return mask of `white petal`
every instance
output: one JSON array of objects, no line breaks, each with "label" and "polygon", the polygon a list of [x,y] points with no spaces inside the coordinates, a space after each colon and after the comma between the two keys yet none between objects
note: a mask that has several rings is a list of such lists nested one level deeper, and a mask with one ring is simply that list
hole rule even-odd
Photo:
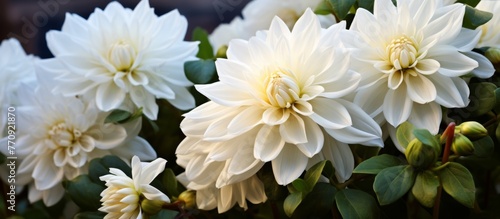
[{"label": "white petal", "polygon": [[383,112],[386,119],[392,126],[397,126],[407,120],[411,112],[412,108],[413,102],[407,95],[406,84],[402,84],[398,90],[389,90],[385,96],[383,105],[384,109]]},{"label": "white petal", "polygon": [[347,144],[338,141],[329,137],[325,138],[325,145],[321,152],[324,158],[331,161],[335,169],[335,174],[338,180],[342,183],[349,179],[352,174],[354,167],[354,158],[351,150]]},{"label": "white petal", "polygon": [[333,129],[337,129],[346,127],[352,125],[351,117],[350,117],[349,113],[343,105],[334,100],[323,98],[316,98],[308,102],[313,106],[314,114],[310,115],[310,118],[320,125],[326,128]]},{"label": "white petal", "polygon": [[435,60],[431,59],[422,59],[421,61],[420,59],[415,67],[415,70],[419,73],[426,75],[434,74],[435,73],[439,70],[440,66],[440,63]]},{"label": "white petal", "polygon": [[141,178],[139,179],[142,184],[150,184],[156,176],[158,176],[165,169],[165,165],[167,162],[165,159],[161,158],[157,158],[157,159],[149,163],[147,163],[142,167],[142,171]]},{"label": "white petal", "polygon": [[320,128],[315,122],[308,118],[304,118],[304,121],[307,138],[307,142],[303,143],[297,144],[297,146],[302,152],[305,155],[310,158],[315,155],[320,151],[323,146],[324,141],[324,137],[322,132]]},{"label": "white petal", "polygon": [[361,75],[359,73],[352,71],[348,71],[348,73],[343,77],[333,82],[325,84],[322,84],[324,91],[323,93],[318,96],[320,96],[328,98],[339,98],[344,96],[354,91],[358,86],[361,79]]},{"label": "white petal", "polygon": [[290,183],[296,179],[302,174],[306,167],[308,159],[296,146],[287,144],[281,152],[272,162],[273,173],[278,184],[282,185],[286,185]]},{"label": "white petal", "polygon": [[429,51],[428,58],[434,59],[440,63],[440,69],[437,71],[441,74],[450,77],[457,77],[462,76],[468,73],[478,66],[478,63],[474,60],[458,52],[456,48],[449,46],[437,46]]},{"label": "white petal", "polygon": [[284,141],[288,143],[295,144],[303,143],[307,142],[306,132],[304,122],[302,118],[294,113],[293,112],[286,122],[280,125],[279,128],[280,134]]},{"label": "white petal", "polygon": [[415,76],[409,75],[411,74],[407,74],[406,73],[405,80],[407,87],[407,92],[409,97],[415,102],[422,104],[424,104],[435,100],[436,96],[436,89],[431,80],[429,80],[426,76],[418,74]]},{"label": "white petal", "polygon": [[107,123],[96,129],[92,129],[94,130],[89,131],[89,135],[92,136],[92,137],[96,144],[95,147],[106,150],[109,149],[116,147],[121,143],[124,141],[127,136],[126,130],[121,126],[116,125],[111,123]]},{"label": "white petal", "polygon": [[472,69],[472,74],[477,77],[480,78],[488,78],[492,77],[495,71],[494,67],[490,61],[484,56],[472,51],[468,52],[464,52],[463,54],[468,57],[478,62],[478,67],[473,70]]},{"label": "white petal", "polygon": [[372,146],[383,146],[383,142],[381,138],[382,132],[379,125],[365,112],[356,105],[344,100],[336,100],[343,104],[349,112],[351,116],[353,122],[352,126],[346,127],[342,129],[332,130],[334,129],[325,129],[326,132],[338,141],[350,144],[362,144]]},{"label": "white petal", "polygon": [[255,140],[254,153],[254,157],[261,160],[265,162],[275,159],[282,150],[285,144],[284,140],[281,136],[279,132],[279,128],[276,126],[270,126],[264,125],[259,131]]},{"label": "white petal", "polygon": [[156,120],[158,112],[159,109],[157,104],[156,103],[154,95],[151,94],[147,92],[144,88],[145,87],[135,87],[129,92],[132,102],[138,107],[143,107],[143,112],[148,118],[152,120]]},{"label": "white petal", "polygon": [[438,134],[439,128],[442,118],[442,114],[441,107],[437,103],[419,104],[413,104],[413,110],[408,120],[411,123],[417,128],[427,129],[433,134]]},{"label": "white petal", "polygon": [[57,167],[53,164],[53,160],[49,155],[40,159],[38,165],[34,169],[32,175],[35,180],[35,185],[38,190],[45,190],[49,189],[53,187],[57,184],[61,182],[64,173],[62,168]]},{"label": "white petal", "polygon": [[464,107],[468,105],[469,101],[468,97],[470,92],[467,83],[463,79],[456,77],[449,78],[438,74],[428,76],[430,80],[432,80],[437,91],[436,102],[441,105],[445,107],[451,108]]},{"label": "white petal", "polygon": [[388,89],[386,84],[384,80],[378,80],[377,83],[359,90],[357,92],[353,102],[359,106],[373,118],[381,113],[382,113],[384,99]]},{"label": "white petal", "polygon": [[227,106],[233,106],[250,105],[254,103],[253,97],[247,92],[243,90],[239,89],[235,89],[234,87],[227,85],[221,82],[217,82],[207,85],[195,85],[196,89],[211,100],[219,104]]},{"label": "white petal", "polygon": [[148,142],[144,139],[140,137],[137,136],[133,138],[124,142],[118,147],[111,150],[113,154],[119,157],[128,159],[135,155],[142,160],[146,160],[146,161],[155,159],[157,156],[156,152]]},{"label": "white petal", "polygon": [[248,131],[252,129],[261,123],[262,119],[263,110],[262,109],[258,107],[254,107],[250,106],[242,110],[239,114],[234,117],[232,121],[228,124],[228,134],[239,135]]},{"label": "white petal", "polygon": [[105,111],[109,111],[113,109],[117,109],[122,103],[125,98],[125,92],[122,90],[112,82],[111,83],[103,84],[99,85],[97,89],[96,98],[97,107],[101,110]]}]

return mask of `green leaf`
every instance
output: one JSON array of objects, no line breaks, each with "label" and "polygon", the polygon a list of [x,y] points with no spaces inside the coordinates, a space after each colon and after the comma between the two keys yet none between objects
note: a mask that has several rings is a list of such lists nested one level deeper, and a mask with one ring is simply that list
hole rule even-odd
[{"label": "green leaf", "polygon": [[356,0],[329,0],[334,12],[337,16],[339,19],[343,20],[347,15],[353,5],[355,4]]},{"label": "green leaf", "polygon": [[336,193],[335,197],[337,206],[343,218],[358,219],[364,219],[379,218],[379,211],[377,203],[373,197],[365,192],[360,190],[350,189],[345,189]]},{"label": "green leaf", "polygon": [[328,161],[328,165],[332,168],[333,168],[331,162],[326,160],[325,160],[318,163],[313,166],[308,170],[307,171],[304,178],[305,180],[305,182],[309,189],[312,189],[319,179]]},{"label": "green leaf", "polygon": [[112,155],[107,155],[107,156],[100,158],[92,159],[89,165],[89,177],[92,182],[99,184],[104,186],[104,182],[99,179],[99,177],[104,175],[109,174],[109,168],[116,168],[121,170],[130,177],[131,177],[131,168],[122,160],[116,156]]},{"label": "green leaf", "polygon": [[495,103],[494,110],[498,115],[500,112],[500,88],[496,88],[498,89],[495,89],[494,93],[495,97]]},{"label": "green leaf", "polygon": [[299,192],[308,193],[313,187],[314,186],[309,187],[309,185],[303,179],[299,178],[292,182],[292,184],[295,190]]},{"label": "green leaf", "polygon": [[105,213],[96,211],[97,212],[81,212],[76,214],[73,218],[74,219],[102,219],[106,215]]},{"label": "green leaf", "polygon": [[474,155],[475,155],[479,157],[488,157],[492,155],[494,151],[494,143],[493,139],[489,136],[487,136],[475,141],[473,141],[474,149]]},{"label": "green leaf", "polygon": [[287,216],[290,217],[291,217],[295,210],[299,205],[302,201],[302,192],[297,192],[295,193],[291,193],[284,201],[284,210]]},{"label": "green leaf", "polygon": [[335,194],[337,190],[334,186],[328,183],[324,183],[318,182],[315,186],[311,192],[306,195],[300,204],[295,210],[292,216],[292,219],[315,218],[324,218],[329,215],[334,204],[335,198]]},{"label": "green leaf", "polygon": [[178,191],[178,183],[175,174],[172,169],[168,168],[166,168],[163,173],[162,182],[166,189],[169,196],[170,197],[174,196],[177,197],[180,193],[180,191]]},{"label": "green leaf", "polygon": [[440,170],[439,174],[442,182],[443,188],[446,192],[456,200],[462,204],[470,208],[473,208],[475,200],[475,188],[474,181],[471,174],[467,168],[458,163],[450,162],[450,164],[444,168]]},{"label": "green leaf", "polygon": [[315,8],[314,13],[320,15],[325,15],[332,14],[332,9],[331,4],[324,0]]},{"label": "green leaf", "polygon": [[440,148],[440,144],[439,141],[436,136],[432,135],[428,130],[424,129],[415,129],[413,132],[414,136],[421,142],[426,145],[432,146],[434,148]]},{"label": "green leaf", "polygon": [[493,16],[493,14],[489,12],[479,10],[468,5],[467,4],[466,8],[462,26],[466,28],[473,29],[475,29],[489,21]]},{"label": "green leaf", "polygon": [[379,172],[375,178],[373,188],[377,196],[380,205],[385,205],[390,204],[402,197],[405,193],[406,194],[413,185],[415,180],[415,175],[414,171],[412,167],[408,165],[401,165],[387,168]]},{"label": "green leaf", "polygon": [[119,123],[124,121],[131,117],[132,114],[130,112],[118,109],[117,110],[113,110],[110,115],[107,116],[105,120],[105,123]]},{"label": "green leaf", "polygon": [[179,215],[179,212],[171,210],[164,209],[162,210],[156,214],[149,217],[149,219],[173,219],[177,218],[177,215]]},{"label": "green leaf", "polygon": [[84,174],[85,175],[80,175],[74,179],[65,183],[65,188],[67,192],[73,201],[81,208],[85,210],[97,210],[101,206],[100,197],[101,199],[100,193],[106,188],[103,186],[95,183],[90,180],[89,176]]},{"label": "green leaf", "polygon": [[374,0],[358,0],[358,6],[361,8],[363,8],[371,12],[373,12],[374,2]]},{"label": "green leaf", "polygon": [[427,207],[432,207],[434,204],[438,189],[439,185],[439,179],[434,172],[428,170],[418,173],[412,189],[412,193],[421,204]]},{"label": "green leaf", "polygon": [[482,0],[458,0],[457,2],[469,5],[473,7],[474,7]]},{"label": "green leaf", "polygon": [[386,154],[382,154],[382,155],[375,156],[364,161],[357,166],[353,171],[353,173],[373,174],[377,174],[384,169],[395,166],[400,165],[402,164],[401,160],[394,156]]},{"label": "green leaf", "polygon": [[471,116],[475,117],[483,115],[487,113],[492,110],[495,105],[496,101],[495,91],[498,87],[494,84],[489,82],[482,82],[470,84],[470,102],[466,110],[470,112]]},{"label": "green leaf", "polygon": [[415,138],[413,132],[415,128],[414,125],[408,122],[405,122],[403,123],[397,127],[396,135],[398,143],[404,148],[406,149],[406,148],[411,140]]},{"label": "green leaf", "polygon": [[211,81],[214,76],[216,72],[215,64],[213,60],[197,60],[195,61],[189,61],[184,64],[184,68],[186,76],[190,81],[196,84],[205,84]]},{"label": "green leaf", "polygon": [[205,59],[213,59],[214,55],[213,49],[208,39],[208,32],[203,29],[199,27],[196,27],[193,31],[192,36],[192,40],[194,41],[198,41],[200,42],[199,46],[199,50],[197,56],[198,58]]}]

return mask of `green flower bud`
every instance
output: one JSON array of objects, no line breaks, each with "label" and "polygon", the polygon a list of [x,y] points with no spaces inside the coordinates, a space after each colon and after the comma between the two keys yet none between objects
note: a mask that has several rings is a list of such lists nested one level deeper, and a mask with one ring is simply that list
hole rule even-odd
[{"label": "green flower bud", "polygon": [[423,170],[427,169],[435,164],[438,158],[438,151],[434,147],[427,145],[423,144],[422,142],[415,138],[408,145],[405,151],[405,155],[407,159],[409,164],[418,169],[423,169]]},{"label": "green flower bud", "polygon": [[500,48],[491,47],[485,52],[485,56],[494,64],[496,64],[500,63]]},{"label": "green flower bud", "polygon": [[179,195],[178,200],[184,202],[184,207],[188,209],[194,208],[196,205],[196,195],[195,191],[190,190],[186,190]]},{"label": "green flower bud", "polygon": [[224,45],[219,48],[218,49],[216,53],[216,58],[227,58],[227,54],[226,54],[228,47],[227,45]]},{"label": "green flower bud", "polygon": [[454,140],[452,144],[451,149],[455,154],[460,155],[466,156],[467,155],[472,155],[474,152],[474,146],[472,142],[466,136],[462,134],[456,134]]},{"label": "green flower bud", "polygon": [[489,134],[488,133],[485,127],[479,123],[474,121],[468,121],[470,122],[465,122],[458,126],[459,128],[459,132],[469,138],[473,139],[477,139],[485,137]]},{"label": "green flower bud", "polygon": [[165,203],[164,201],[160,200],[151,200],[144,198],[141,202],[141,207],[143,211],[144,212],[149,215],[154,215],[158,213],[162,208],[162,207]]}]

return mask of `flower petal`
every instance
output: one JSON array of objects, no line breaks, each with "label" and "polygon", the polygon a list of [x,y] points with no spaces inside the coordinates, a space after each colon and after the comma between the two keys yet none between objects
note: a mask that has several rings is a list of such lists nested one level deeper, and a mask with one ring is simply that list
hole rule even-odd
[{"label": "flower petal", "polygon": [[288,143],[295,144],[303,143],[307,142],[307,138],[306,133],[304,122],[302,118],[294,113],[293,112],[286,122],[280,125],[279,128],[280,134],[284,141]]},{"label": "flower petal", "polygon": [[264,125],[259,131],[255,140],[254,153],[255,158],[264,161],[262,162],[267,162],[272,160],[276,158],[282,150],[285,144],[285,140],[281,136],[279,132],[279,128],[276,126],[270,126]]},{"label": "flower petal", "polygon": [[307,142],[297,144],[297,146],[301,152],[308,157],[310,158],[320,152],[320,151],[323,146],[324,141],[324,137],[322,132],[320,128],[315,122],[308,118],[304,118],[305,129],[307,137]]},{"label": "flower petal", "polygon": [[346,127],[352,125],[351,117],[350,117],[349,113],[345,107],[341,104],[335,100],[328,99],[324,98],[316,98],[310,101],[309,101],[313,107],[314,114],[310,115],[310,118],[320,125],[326,128],[331,129],[338,129]]},{"label": "flower petal", "polygon": [[386,119],[392,126],[397,126],[407,120],[411,112],[412,108],[413,102],[407,94],[406,84],[402,84],[398,90],[389,90],[386,95],[384,99],[383,108],[383,112]]},{"label": "flower petal", "polygon": [[415,77],[411,75],[406,73],[405,80],[407,87],[407,91],[409,98],[415,102],[422,104],[424,104],[435,100],[436,96],[436,89],[434,85],[431,80],[430,80],[425,76],[418,74],[417,73]]},{"label": "flower petal", "polygon": [[109,111],[113,109],[117,109],[123,102],[125,98],[125,92],[122,90],[112,82],[106,84],[102,84],[97,87],[96,100],[97,107],[101,110],[105,111]]},{"label": "flower petal", "polygon": [[279,185],[286,185],[290,183],[299,177],[304,171],[307,165],[308,158],[299,150],[296,146],[287,144],[283,149],[279,155],[272,161],[272,166],[274,175],[276,180]]},{"label": "flower petal", "polygon": [[434,103],[423,104],[419,104],[415,103],[413,106],[413,110],[411,114],[408,119],[409,122],[413,124],[416,128],[425,129],[429,130],[432,134],[438,134],[439,128],[442,118],[442,113],[441,108],[438,103]]}]

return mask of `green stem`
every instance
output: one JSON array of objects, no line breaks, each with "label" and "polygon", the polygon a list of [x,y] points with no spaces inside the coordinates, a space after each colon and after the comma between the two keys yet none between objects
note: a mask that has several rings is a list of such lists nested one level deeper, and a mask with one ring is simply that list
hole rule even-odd
[{"label": "green stem", "polygon": [[[451,146],[453,142],[455,131],[455,123],[451,122],[448,126],[441,137],[442,138],[446,138],[446,142],[443,154],[442,160],[442,164],[446,164],[448,162],[450,154]],[[440,179],[440,185],[438,188],[438,190],[433,210],[433,217],[434,219],[438,219],[439,217],[440,200],[442,192],[442,184]]]}]

